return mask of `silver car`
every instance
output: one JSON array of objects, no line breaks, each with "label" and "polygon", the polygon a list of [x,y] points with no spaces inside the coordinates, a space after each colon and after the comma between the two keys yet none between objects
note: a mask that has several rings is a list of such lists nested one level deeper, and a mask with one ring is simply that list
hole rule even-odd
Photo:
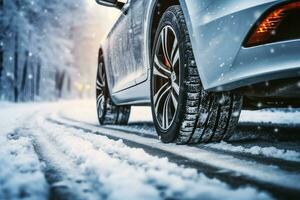
[{"label": "silver car", "polygon": [[251,0],[129,0],[125,2],[114,0],[96,0],[98,4],[120,9],[122,13],[99,50],[99,54],[96,91],[97,95],[97,111],[100,124],[127,124],[129,117],[131,105],[151,105],[154,124],[160,139],[166,143],[173,142],[179,144],[215,142],[229,139],[237,125],[241,109],[259,109],[269,107],[300,107],[300,1]]}]

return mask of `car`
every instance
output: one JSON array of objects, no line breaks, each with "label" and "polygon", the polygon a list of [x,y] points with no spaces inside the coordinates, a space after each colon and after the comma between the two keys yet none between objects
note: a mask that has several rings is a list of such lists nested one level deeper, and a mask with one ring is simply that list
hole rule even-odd
[{"label": "car", "polygon": [[161,141],[165,143],[190,144],[226,141],[230,139],[237,124],[242,109],[252,110],[265,108],[292,107],[299,107],[300,100],[300,1],[257,0],[249,1],[230,0],[226,1],[204,0],[131,0],[123,2],[115,0],[95,0],[99,4],[120,9],[120,16],[114,25],[99,49],[96,91],[98,120],[100,124],[111,124],[120,125],[128,123],[131,105],[151,105],[154,126]]}]

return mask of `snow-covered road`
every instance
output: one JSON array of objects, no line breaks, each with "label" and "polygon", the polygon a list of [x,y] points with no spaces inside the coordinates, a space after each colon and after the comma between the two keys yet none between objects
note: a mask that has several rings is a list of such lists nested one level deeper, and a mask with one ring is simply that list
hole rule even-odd
[{"label": "snow-covered road", "polygon": [[143,107],[135,107],[131,114],[129,126],[111,126],[99,127],[97,121],[94,101],[63,101],[56,103],[22,104],[17,105],[6,103],[0,103],[0,199],[177,199],[297,199],[300,194],[300,110],[293,110],[243,111],[241,118],[241,123],[230,143],[210,144],[191,146],[181,146],[170,144],[163,144],[157,139],[151,119],[150,109]]}]

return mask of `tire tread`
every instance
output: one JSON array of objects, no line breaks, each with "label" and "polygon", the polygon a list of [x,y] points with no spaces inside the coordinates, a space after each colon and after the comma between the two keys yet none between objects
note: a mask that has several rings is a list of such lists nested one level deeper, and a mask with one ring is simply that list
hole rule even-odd
[{"label": "tire tread", "polygon": [[195,61],[189,34],[183,13],[180,6],[171,6],[166,12],[174,12],[181,29],[182,41],[185,47],[184,51],[185,53],[184,57],[186,65],[184,65],[185,71],[185,80],[184,80],[186,92],[186,101],[183,109],[185,112],[182,117],[179,133],[175,141],[177,144],[217,142],[224,140],[228,140],[232,135],[234,127],[237,125],[242,104],[242,97],[228,92],[214,93],[209,93],[203,90],[198,71]]}]

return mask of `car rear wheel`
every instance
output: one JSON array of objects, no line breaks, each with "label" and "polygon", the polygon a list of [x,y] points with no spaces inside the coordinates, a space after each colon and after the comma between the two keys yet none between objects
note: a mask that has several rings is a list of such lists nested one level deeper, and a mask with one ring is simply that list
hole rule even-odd
[{"label": "car rear wheel", "polygon": [[131,108],[129,107],[131,106],[118,106],[113,103],[110,97],[109,91],[108,89],[106,75],[104,63],[103,56],[100,56],[99,60],[100,60],[97,71],[96,90],[96,99],[97,105],[96,103],[98,119],[100,125],[109,124],[123,125],[128,123]]},{"label": "car rear wheel", "polygon": [[154,123],[158,134],[162,141],[166,143],[173,142],[180,144],[195,143],[228,140],[231,136],[234,129],[237,125],[242,105],[242,96],[228,92],[213,93],[205,91],[202,86],[195,61],[187,28],[183,14],[180,6],[172,6],[165,11],[159,24],[155,38],[152,58],[151,77],[151,104]]}]

